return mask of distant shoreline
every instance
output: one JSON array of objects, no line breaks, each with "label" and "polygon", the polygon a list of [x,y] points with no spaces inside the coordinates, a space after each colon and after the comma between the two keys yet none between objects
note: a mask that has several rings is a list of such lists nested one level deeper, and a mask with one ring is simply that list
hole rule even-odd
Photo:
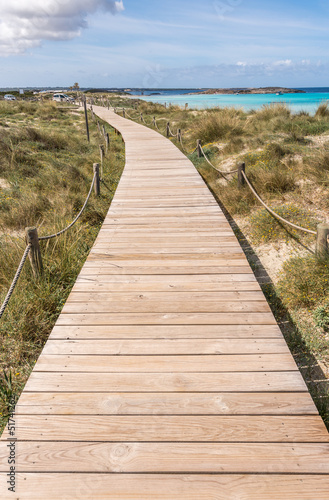
[{"label": "distant shoreline", "polygon": [[222,95],[231,94],[239,95],[254,94],[262,94],[260,95],[269,94],[279,94],[284,95],[282,94],[303,93],[307,93],[303,90],[280,87],[262,87],[260,88],[228,88],[210,89],[205,91],[197,92],[190,93],[189,95],[205,95],[203,94],[213,95],[224,94]]}]

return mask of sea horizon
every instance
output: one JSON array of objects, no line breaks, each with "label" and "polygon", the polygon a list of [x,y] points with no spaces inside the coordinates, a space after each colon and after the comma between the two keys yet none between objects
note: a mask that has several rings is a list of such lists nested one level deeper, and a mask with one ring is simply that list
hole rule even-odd
[{"label": "sea horizon", "polygon": [[199,94],[189,95],[196,89],[184,89],[184,92],[178,93],[178,89],[168,90],[153,89],[148,95],[144,90],[144,95],[132,94],[140,99],[161,104],[184,106],[187,104],[190,109],[204,109],[218,107],[234,107],[249,111],[260,109],[262,106],[275,103],[284,103],[290,108],[293,113],[304,112],[314,114],[321,103],[329,101],[329,87],[289,87],[292,89],[303,90],[303,93],[269,94]]},{"label": "sea horizon", "polygon": [[[291,89],[302,90],[304,93],[270,94],[197,94],[194,93],[217,87],[179,88],[168,88],[118,87],[109,87],[103,88],[91,87],[81,88],[80,91],[96,90],[107,92],[123,91],[127,93],[127,96],[156,103],[170,105],[177,105],[184,108],[187,103],[189,109],[201,109],[229,107],[235,107],[248,112],[254,110],[260,109],[262,106],[274,103],[284,103],[290,108],[293,113],[304,112],[314,114],[318,106],[324,102],[329,102],[329,87],[299,87],[284,87]],[[14,87],[0,88],[0,91],[5,92],[13,91],[21,89],[28,90],[47,90],[51,91],[62,90],[69,90],[69,87],[62,86],[46,87]],[[224,87],[227,89],[246,89],[252,87]]]}]

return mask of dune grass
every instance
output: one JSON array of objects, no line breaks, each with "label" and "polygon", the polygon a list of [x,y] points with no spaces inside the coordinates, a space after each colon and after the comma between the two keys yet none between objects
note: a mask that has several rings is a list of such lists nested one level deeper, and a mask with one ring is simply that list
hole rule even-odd
[{"label": "dune grass", "polygon": [[[67,226],[81,209],[88,192],[93,176],[93,163],[99,162],[99,144],[103,143],[94,123],[90,123],[91,135],[90,145],[86,140],[85,127],[82,114],[51,103],[29,105],[11,102],[1,103],[0,110],[0,187],[0,302],[4,298],[25,248],[24,230],[25,226],[36,226],[40,236],[53,233]],[[0,322],[0,429],[5,424],[9,398],[8,394],[19,395],[61,310],[93,243],[108,209],[124,166],[124,146],[121,139],[107,126],[110,137],[110,150],[104,161],[104,181],[101,186],[101,196],[96,198],[93,194],[84,213],[76,225],[60,237],[40,243],[44,267],[44,275],[37,281],[33,276],[29,262],[25,264],[22,274],[8,307]],[[9,374],[11,374],[11,389],[7,388]]]}]

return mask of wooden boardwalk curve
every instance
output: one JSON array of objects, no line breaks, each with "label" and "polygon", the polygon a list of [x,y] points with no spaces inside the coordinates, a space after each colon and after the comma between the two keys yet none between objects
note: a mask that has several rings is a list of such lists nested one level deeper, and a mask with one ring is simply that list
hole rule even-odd
[{"label": "wooden boardwalk curve", "polygon": [[103,227],[19,400],[16,411],[16,493],[8,491],[8,429],[0,441],[1,499],[46,500],[329,500],[329,435],[316,409],[267,303],[230,225],[192,164],[172,143],[154,131],[125,119],[103,108],[94,108],[97,114],[121,131],[126,144],[126,166]]}]

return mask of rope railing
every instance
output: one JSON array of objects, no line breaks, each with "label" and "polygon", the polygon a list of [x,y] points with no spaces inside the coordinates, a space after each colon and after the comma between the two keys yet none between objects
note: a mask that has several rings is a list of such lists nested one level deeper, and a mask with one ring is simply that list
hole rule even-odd
[{"label": "rope railing", "polygon": [[[100,195],[100,181],[101,183],[99,163],[95,163],[93,166],[93,170],[94,174],[87,196],[81,209],[72,222],[65,228],[53,234],[39,237],[36,228],[26,228],[26,237],[28,244],[25,250],[13,280],[6,296],[0,308],[0,318],[1,318],[9,302],[20,276],[28,255],[30,254],[30,259],[33,272],[35,276],[39,277],[42,273],[43,268],[39,244],[39,241],[46,241],[58,237],[73,227],[80,218],[85,210],[91,195],[94,187],[96,196]],[[105,133],[105,129],[103,125],[103,133],[108,151],[109,136]],[[103,167],[103,159],[105,154],[104,150],[104,146],[100,146],[101,158],[101,164]],[[92,108],[91,108],[93,120],[94,118],[94,114]],[[99,121],[97,125],[100,131]]]},{"label": "rope railing", "polygon": [[25,250],[12,282],[7,294],[0,308],[0,320],[4,313],[16,286],[27,258],[30,252],[37,257],[30,257],[33,272],[36,277],[42,274],[42,263],[39,245],[39,241],[45,241],[59,236],[67,231],[79,220],[87,205],[91,195],[93,187],[95,186],[96,195],[99,194],[99,164],[94,164],[94,174],[87,197],[79,213],[67,227],[51,235],[39,237],[36,228],[27,228],[27,238],[29,242]]},{"label": "rope railing", "polygon": [[172,136],[170,137],[177,137],[177,133],[175,134],[173,133],[170,127],[171,126],[168,126],[168,130],[170,135]]},{"label": "rope railing", "polygon": [[24,265],[28,255],[31,249],[31,244],[27,245],[17,270],[10,287],[6,296],[1,306],[0,311],[0,318],[2,317],[8,304],[11,297],[18,281]]},{"label": "rope railing", "polygon": [[[199,149],[200,147],[200,151],[207,162],[214,170],[220,174],[226,179],[226,175],[231,175],[237,173],[238,173],[238,169],[237,169],[230,171],[223,171],[216,168],[210,161],[207,157],[200,143]],[[198,148],[199,147],[195,148],[198,149]]]},{"label": "rope railing", "polygon": [[250,182],[244,171],[242,170],[241,172],[244,179],[250,189],[254,195],[258,200],[272,216],[283,222],[288,225],[296,229],[306,232],[310,234],[317,235],[317,232],[300,226],[292,223],[289,221],[285,219],[275,212],[267,205],[257,193]]},{"label": "rope railing", "polygon": [[39,241],[48,240],[59,236],[64,233],[72,227],[79,219],[84,211],[86,207],[90,197],[96,180],[97,174],[95,171],[93,178],[87,197],[80,211],[73,221],[65,228],[56,233],[46,236],[38,237]]}]

